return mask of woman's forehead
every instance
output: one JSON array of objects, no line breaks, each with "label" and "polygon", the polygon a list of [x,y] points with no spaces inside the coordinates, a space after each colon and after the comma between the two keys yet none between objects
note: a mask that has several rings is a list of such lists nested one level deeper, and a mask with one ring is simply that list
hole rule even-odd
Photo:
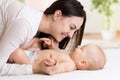
[{"label": "woman's forehead", "polygon": [[79,27],[82,26],[84,18],[83,17],[79,17],[74,16],[70,17],[70,23],[76,26],[77,29],[81,28]]}]

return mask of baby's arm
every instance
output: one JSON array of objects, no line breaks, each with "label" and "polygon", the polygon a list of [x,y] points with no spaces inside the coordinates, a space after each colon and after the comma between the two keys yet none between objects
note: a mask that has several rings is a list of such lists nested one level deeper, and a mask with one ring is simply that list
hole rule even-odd
[{"label": "baby's arm", "polygon": [[59,49],[59,43],[56,41],[51,37],[47,38],[40,38],[40,39],[42,43],[42,48],[45,49]]},{"label": "baby's arm", "polygon": [[19,48],[15,50],[10,56],[8,62],[9,63],[23,64],[30,64],[31,62],[30,58],[25,54],[24,50],[23,50]]},{"label": "baby's arm", "polygon": [[40,48],[40,44],[41,40],[38,38],[33,38],[29,45],[30,46],[26,49],[24,50],[28,50],[32,52],[33,52],[38,48]]}]

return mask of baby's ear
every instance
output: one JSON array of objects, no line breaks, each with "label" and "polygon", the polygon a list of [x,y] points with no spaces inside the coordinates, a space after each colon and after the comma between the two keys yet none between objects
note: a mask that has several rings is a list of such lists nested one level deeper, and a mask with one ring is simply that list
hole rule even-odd
[{"label": "baby's ear", "polygon": [[83,59],[80,61],[79,62],[79,69],[84,70],[88,68],[88,61]]}]

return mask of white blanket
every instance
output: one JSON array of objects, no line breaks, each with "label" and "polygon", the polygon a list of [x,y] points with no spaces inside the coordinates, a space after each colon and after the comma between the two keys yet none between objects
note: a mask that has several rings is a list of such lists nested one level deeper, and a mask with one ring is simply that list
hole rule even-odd
[{"label": "white blanket", "polygon": [[82,70],[78,70],[70,72],[58,74],[50,76],[46,75],[38,74],[40,75],[36,74],[38,75],[28,75],[12,76],[4,76],[0,77],[0,80],[120,80],[120,49],[107,49],[103,51],[105,51],[106,59],[107,57],[107,62],[105,66],[102,70],[88,71],[83,70],[82,72]]}]

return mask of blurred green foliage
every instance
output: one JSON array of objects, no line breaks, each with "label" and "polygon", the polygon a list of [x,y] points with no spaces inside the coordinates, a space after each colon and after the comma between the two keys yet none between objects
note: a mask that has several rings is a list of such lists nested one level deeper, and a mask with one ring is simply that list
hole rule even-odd
[{"label": "blurred green foliage", "polygon": [[111,18],[113,14],[113,12],[112,8],[113,4],[119,3],[119,0],[92,0],[92,10],[98,10],[99,13],[103,14],[106,18],[107,22],[106,20],[107,27],[106,25],[105,29],[110,29],[111,25]]}]

